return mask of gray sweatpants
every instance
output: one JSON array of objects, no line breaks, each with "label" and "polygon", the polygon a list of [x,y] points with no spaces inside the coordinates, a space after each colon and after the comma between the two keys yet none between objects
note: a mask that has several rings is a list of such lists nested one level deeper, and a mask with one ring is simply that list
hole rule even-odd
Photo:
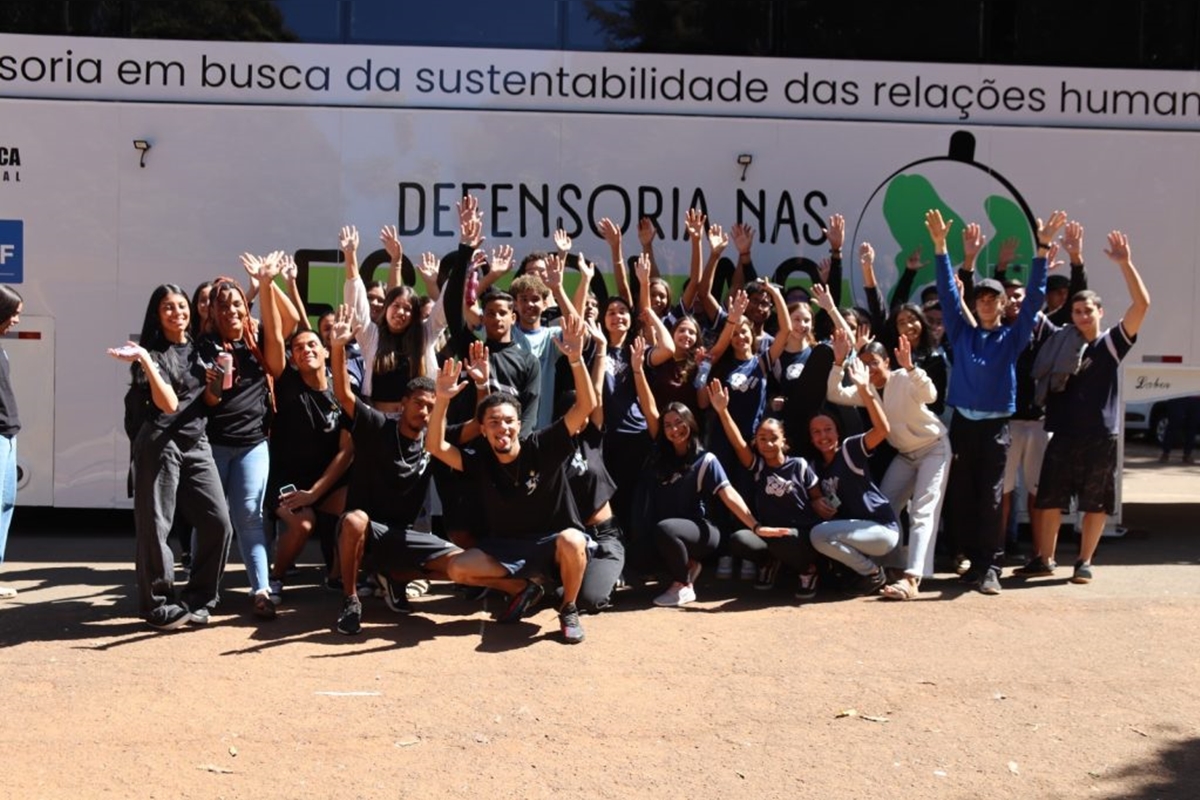
[{"label": "gray sweatpants", "polygon": [[[134,443],[133,456],[136,551],[135,564],[140,614],[149,620],[180,601],[189,608],[215,608],[219,598],[219,584],[224,571],[232,534],[227,506],[207,438],[185,449],[170,437],[155,436],[149,425],[144,427]],[[174,557],[167,541],[177,506],[195,531],[190,580],[180,595],[174,585]]]}]

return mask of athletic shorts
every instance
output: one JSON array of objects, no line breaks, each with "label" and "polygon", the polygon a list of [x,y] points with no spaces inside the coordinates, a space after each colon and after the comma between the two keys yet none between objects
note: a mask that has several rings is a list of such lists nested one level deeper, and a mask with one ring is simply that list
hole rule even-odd
[{"label": "athletic shorts", "polygon": [[552,577],[557,575],[556,557],[558,533],[535,539],[521,539],[487,538],[479,540],[475,547],[499,562],[506,570],[510,577],[526,578],[537,575]]},{"label": "athletic shorts", "polygon": [[1076,498],[1078,510],[1084,513],[1104,512],[1111,515],[1115,509],[1115,489],[1117,442],[1115,436],[1071,436],[1055,433],[1048,445],[1041,473],[1035,506],[1044,509],[1069,509],[1072,496]]},{"label": "athletic shorts", "polygon": [[431,533],[412,530],[400,525],[393,526],[371,519],[365,547],[368,562],[373,570],[379,572],[402,572],[408,570],[423,570],[428,562],[460,550],[457,546]]}]

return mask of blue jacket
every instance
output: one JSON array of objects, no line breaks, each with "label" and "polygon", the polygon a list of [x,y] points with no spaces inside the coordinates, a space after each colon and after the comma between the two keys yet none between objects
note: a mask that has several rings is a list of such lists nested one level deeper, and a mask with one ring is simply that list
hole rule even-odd
[{"label": "blue jacket", "polygon": [[943,253],[935,258],[938,296],[941,303],[946,334],[954,352],[954,364],[947,394],[947,403],[953,407],[981,412],[1011,415],[1015,410],[1016,389],[1015,364],[1020,354],[1029,343],[1038,312],[1044,304],[1047,269],[1046,259],[1039,256],[1032,261],[1029,283],[1020,313],[1013,324],[1000,326],[992,330],[973,327],[963,314],[949,256]]}]

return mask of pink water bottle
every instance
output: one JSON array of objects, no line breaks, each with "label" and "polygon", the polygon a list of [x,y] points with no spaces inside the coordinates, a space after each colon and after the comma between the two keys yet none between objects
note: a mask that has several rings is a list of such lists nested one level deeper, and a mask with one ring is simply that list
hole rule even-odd
[{"label": "pink water bottle", "polygon": [[466,302],[470,305],[474,304],[477,298],[477,293],[479,281],[479,271],[477,267],[473,265],[470,268],[465,288]]},{"label": "pink water bottle", "polygon": [[223,371],[223,377],[222,388],[227,390],[232,388],[233,384],[233,357],[230,352],[224,351],[219,353],[216,358],[216,363]]}]

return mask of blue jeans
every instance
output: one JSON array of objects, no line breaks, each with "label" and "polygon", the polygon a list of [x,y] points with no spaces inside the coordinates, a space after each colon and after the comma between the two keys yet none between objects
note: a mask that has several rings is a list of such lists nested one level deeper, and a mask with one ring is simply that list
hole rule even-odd
[{"label": "blue jeans", "polygon": [[4,555],[17,492],[17,449],[16,436],[12,437],[0,435],[0,564],[4,563]]},{"label": "blue jeans", "polygon": [[213,457],[227,501],[231,520],[252,593],[268,589],[269,556],[263,518],[263,505],[269,469],[268,443],[264,441],[252,446],[238,447],[212,444]]},{"label": "blue jeans", "polygon": [[877,567],[876,559],[887,555],[898,544],[899,536],[898,531],[873,521],[846,519],[836,519],[817,524],[810,532],[811,543],[817,551],[847,566],[860,575],[870,575]]}]

